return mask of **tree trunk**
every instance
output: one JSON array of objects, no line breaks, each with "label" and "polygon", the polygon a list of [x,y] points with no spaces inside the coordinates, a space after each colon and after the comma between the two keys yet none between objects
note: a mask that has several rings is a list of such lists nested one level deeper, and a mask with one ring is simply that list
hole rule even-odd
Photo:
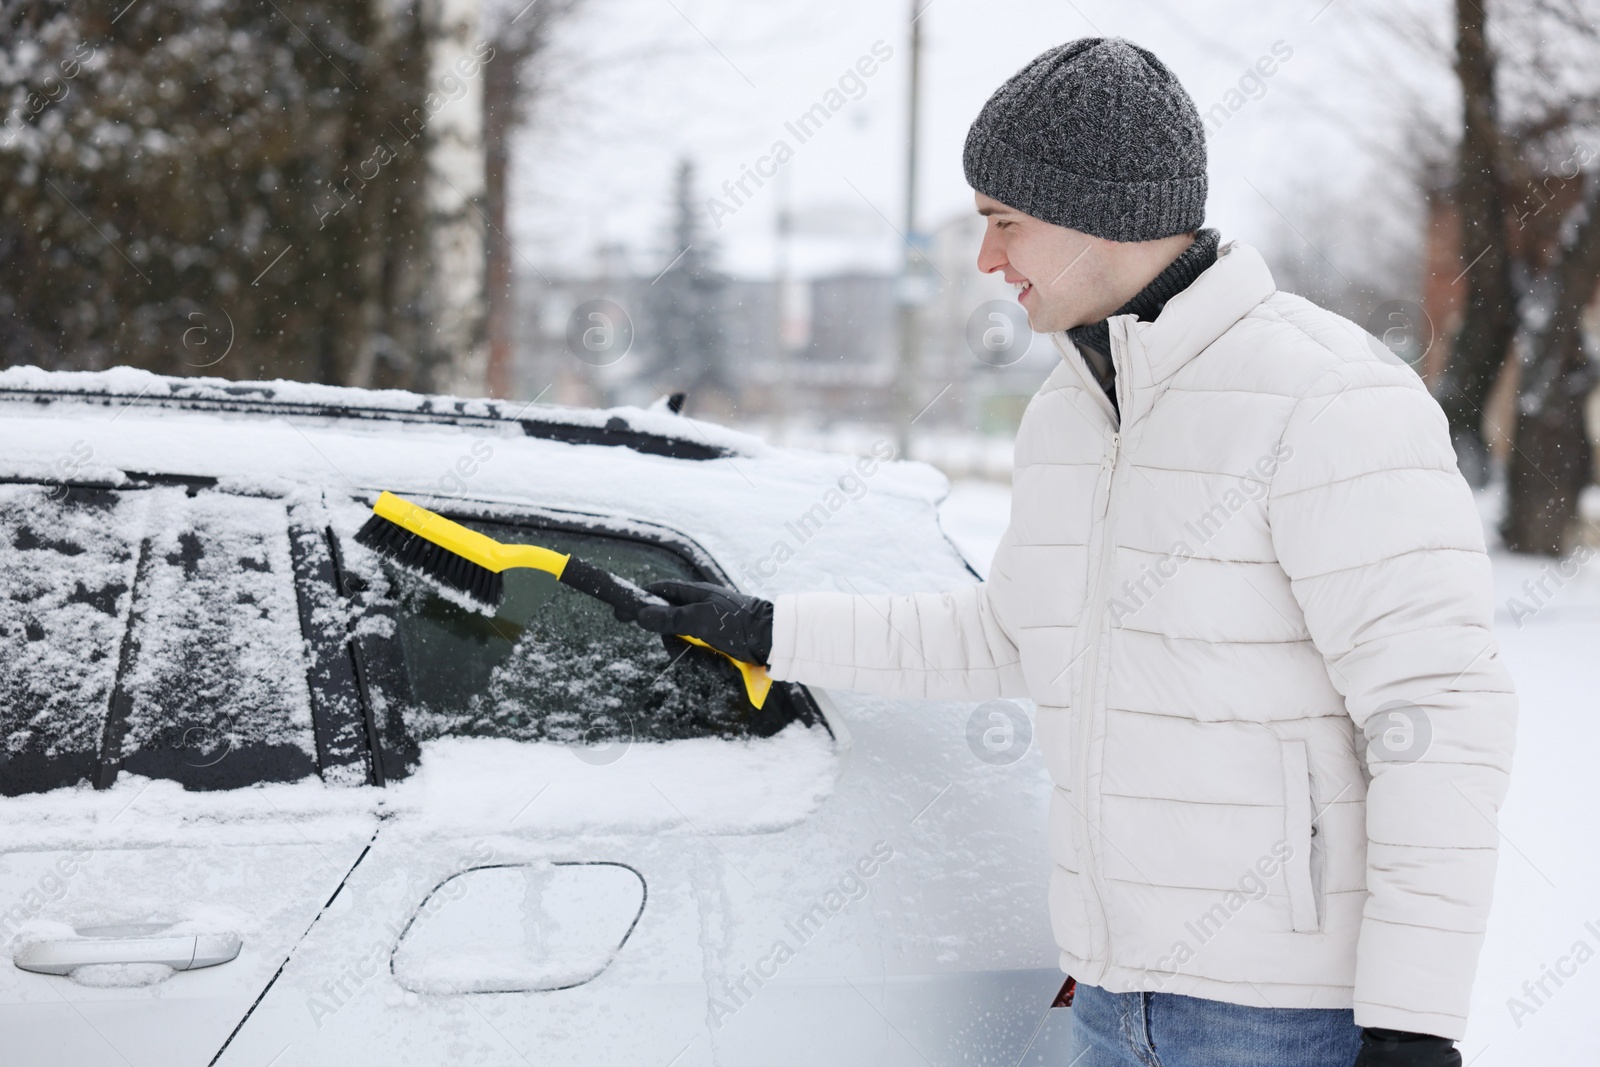
[{"label": "tree trunk", "polygon": [[1551,311],[1546,324],[1532,343],[1519,388],[1513,454],[1509,474],[1509,495],[1501,532],[1507,547],[1514,551],[1558,556],[1564,551],[1567,532],[1576,516],[1578,496],[1593,478],[1593,457],[1587,432],[1585,407],[1594,379],[1583,345],[1581,318],[1600,281],[1600,206],[1592,188],[1577,210],[1586,213],[1574,238],[1551,267]]},{"label": "tree trunk", "polygon": [[574,8],[577,0],[546,0],[536,6],[528,5],[508,20],[492,26],[493,63],[485,63],[483,90],[483,137],[485,149],[485,213],[487,217],[487,272],[486,277],[488,352],[486,379],[488,395],[506,399],[516,389],[514,333],[515,285],[514,259],[518,254],[510,239],[508,229],[510,142],[516,131],[527,121],[529,106],[541,88],[538,70],[528,61],[546,46],[551,27]]},{"label": "tree trunk", "polygon": [[478,6],[473,0],[436,0],[427,7],[433,13],[427,126],[426,131],[427,176],[423,192],[428,209],[429,335],[417,388],[470,395],[481,393],[485,385],[485,315],[486,227],[480,204],[484,195],[483,64],[493,61],[492,49],[481,36]]},{"label": "tree trunk", "polygon": [[1461,251],[1467,283],[1465,309],[1437,395],[1448,419],[1462,472],[1473,485],[1481,485],[1487,479],[1487,451],[1482,432],[1482,412],[1495,379],[1507,355],[1517,327],[1517,305],[1512,286],[1498,152],[1501,136],[1496,98],[1494,59],[1487,44],[1487,16],[1479,0],[1456,0],[1457,72],[1463,96],[1463,134],[1459,152],[1456,200],[1461,219]]},{"label": "tree trunk", "polygon": [[497,47],[500,64],[486,68],[484,90],[485,206],[488,219],[486,279],[488,351],[485,385],[489,397],[508,398],[514,386],[513,377],[512,317],[515,296],[512,289],[511,248],[506,234],[509,145],[517,86],[514,63]]},{"label": "tree trunk", "polygon": [[513,250],[507,231],[510,139],[525,117],[522,71],[538,40],[547,10],[541,7],[530,13],[524,9],[523,22],[496,26],[492,38],[494,61],[485,65],[483,89],[483,135],[485,154],[485,212],[487,217],[486,280],[488,353],[485,384],[489,397],[508,398],[515,387],[513,335]]}]

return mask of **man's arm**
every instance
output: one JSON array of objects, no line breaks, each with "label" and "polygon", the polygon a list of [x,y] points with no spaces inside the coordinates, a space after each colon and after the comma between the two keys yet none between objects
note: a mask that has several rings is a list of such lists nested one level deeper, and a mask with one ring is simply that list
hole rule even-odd
[{"label": "man's arm", "polygon": [[1458,471],[1443,415],[1415,375],[1402,366],[1372,362],[1342,365],[1328,374],[1298,403],[1283,436],[1294,452],[1274,479],[1268,507],[1274,543],[1310,633],[1355,725],[1365,734],[1370,783],[1367,796],[1367,899],[1357,952],[1355,1022],[1365,1026],[1461,1038],[1493,889],[1497,844],[1497,814],[1506,790],[1514,740],[1516,700],[1493,638],[1491,569],[1472,495]]},{"label": "man's arm", "polygon": [[994,611],[987,582],[948,592],[905,595],[855,595],[831,592],[784,595],[775,599],[771,668],[774,678],[891,696],[970,700],[1028,695],[1017,648]]},{"label": "man's arm", "polygon": [[[740,658],[768,663],[774,679],[906,697],[970,699],[1028,695],[1017,647],[996,613],[987,582],[949,592],[905,595],[856,595],[833,592],[782,595],[770,602],[704,583],[663,582],[650,587],[671,606],[643,608],[635,620],[646,629],[665,634],[689,634]],[[1002,539],[992,570],[999,573],[1007,563],[1009,532]]]}]

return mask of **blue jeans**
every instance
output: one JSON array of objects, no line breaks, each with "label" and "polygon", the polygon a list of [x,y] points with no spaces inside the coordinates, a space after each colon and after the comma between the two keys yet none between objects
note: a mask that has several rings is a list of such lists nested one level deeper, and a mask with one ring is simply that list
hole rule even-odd
[{"label": "blue jeans", "polygon": [[1080,983],[1072,1007],[1069,1067],[1352,1067],[1360,1047],[1361,1033],[1348,1009],[1287,1009],[1257,1008],[1173,994],[1142,992],[1117,994]]}]

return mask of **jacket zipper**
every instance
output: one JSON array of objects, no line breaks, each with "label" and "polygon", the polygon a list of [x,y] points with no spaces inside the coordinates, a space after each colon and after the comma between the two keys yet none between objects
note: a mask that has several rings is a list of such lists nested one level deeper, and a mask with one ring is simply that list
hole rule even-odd
[{"label": "jacket zipper", "polygon": [[1112,508],[1112,489],[1120,448],[1121,430],[1112,434],[1110,453],[1102,464],[1106,472],[1104,496],[1101,511],[1101,547],[1089,604],[1092,614],[1092,629],[1086,645],[1084,677],[1079,696],[1078,783],[1084,823],[1084,870],[1094,894],[1099,920],[1104,966],[1110,966],[1110,932],[1100,885],[1097,859],[1090,820],[1089,773],[1093,717],[1093,701],[1099,665],[1103,628],[1105,586],[1112,552],[1111,522]]},{"label": "jacket zipper", "polygon": [[[1105,588],[1113,552],[1114,484],[1122,437],[1121,414],[1129,409],[1123,394],[1127,374],[1126,356],[1114,382],[1119,396],[1118,422],[1111,439],[1111,448],[1102,465],[1106,472],[1103,502],[1100,510],[1101,540],[1099,559],[1086,612],[1092,611],[1092,629],[1086,645],[1084,679],[1079,696],[1078,783],[1084,823],[1084,870],[1094,894],[1101,936],[1102,976],[1111,964],[1111,938],[1089,818],[1091,802],[1089,795],[1090,746],[1094,713],[1093,700],[1098,672],[1103,631]],[[1116,340],[1114,329],[1111,344],[1115,352]]]}]

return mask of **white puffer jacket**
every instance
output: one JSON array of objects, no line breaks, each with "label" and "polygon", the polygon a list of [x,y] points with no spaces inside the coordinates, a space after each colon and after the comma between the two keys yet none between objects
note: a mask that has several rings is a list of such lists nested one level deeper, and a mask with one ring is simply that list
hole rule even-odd
[{"label": "white puffer jacket", "polygon": [[891,596],[808,593],[777,598],[771,662],[775,678],[895,695],[950,699],[1030,697],[1037,703],[1037,736],[1053,779],[1051,914],[1065,972],[1111,991],[1163,991],[1263,1007],[1352,1007],[1358,1024],[1461,1037],[1491,896],[1497,849],[1496,816],[1508,782],[1516,701],[1493,639],[1490,570],[1474,501],[1456,466],[1443,415],[1417,376],[1359,327],[1276,287],[1258,252],[1235,242],[1151,324],[1122,315],[1109,320],[1121,421],[1074,348],[1056,335],[1065,357],[1028,406],[1017,436],[1011,518],[986,582],[951,593]]}]

